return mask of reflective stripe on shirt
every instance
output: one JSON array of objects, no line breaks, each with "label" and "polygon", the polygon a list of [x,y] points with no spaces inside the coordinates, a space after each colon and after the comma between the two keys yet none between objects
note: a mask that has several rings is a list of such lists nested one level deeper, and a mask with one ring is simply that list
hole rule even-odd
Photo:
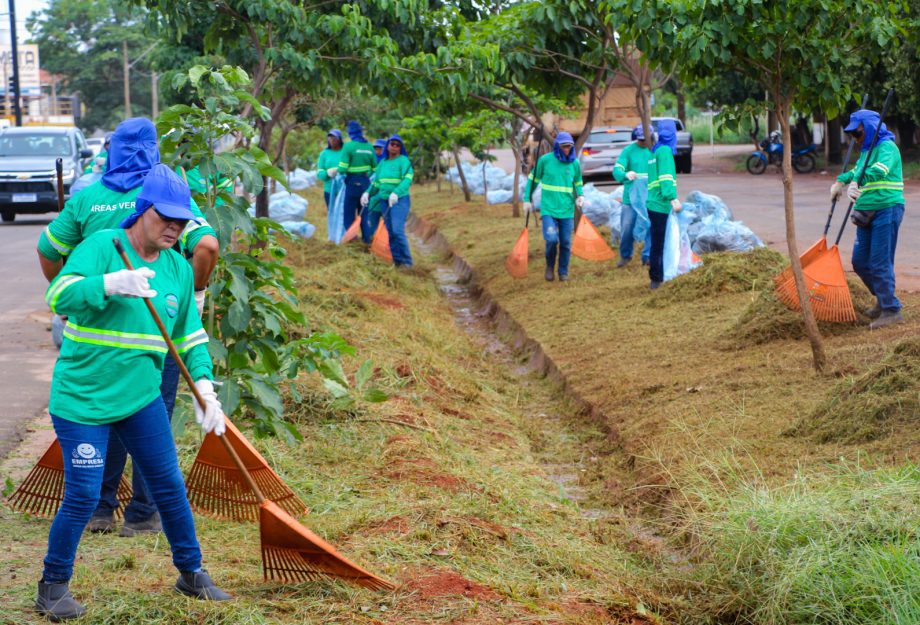
[{"label": "reflective stripe on shirt", "polygon": [[200,344],[208,344],[209,338],[205,330],[203,328],[191,334],[174,341],[178,353],[182,354],[194,347]]},{"label": "reflective stripe on shirt", "polygon": [[45,300],[52,312],[56,313],[56,303],[60,296],[66,288],[84,279],[84,276],[72,275],[64,275],[49,289],[45,296]]},{"label": "reflective stripe on shirt", "polygon": [[71,253],[74,248],[65,244],[54,237],[50,230],[50,227],[46,227],[44,232],[49,242],[60,254],[65,256]]},{"label": "reflective stripe on shirt", "polygon": [[168,351],[166,344],[162,337],[158,335],[127,333],[103,329],[82,327],[68,321],[64,330],[64,337],[77,342],[126,349],[134,349],[164,353]]},{"label": "reflective stripe on shirt", "polygon": [[566,187],[554,185],[549,185],[541,183],[541,187],[544,191],[548,191],[566,193],[572,193],[573,189],[570,187]]}]

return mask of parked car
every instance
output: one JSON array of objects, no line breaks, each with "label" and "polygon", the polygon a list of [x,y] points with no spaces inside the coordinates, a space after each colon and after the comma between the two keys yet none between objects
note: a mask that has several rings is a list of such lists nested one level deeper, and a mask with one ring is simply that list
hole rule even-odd
[{"label": "parked car", "polygon": [[686,131],[682,122],[678,118],[664,117],[652,117],[651,121],[657,132],[657,122],[663,119],[670,119],[675,122],[677,129],[677,154],[675,157],[675,164],[677,173],[684,173],[688,174],[692,172],[692,162],[693,140],[690,132]]},{"label": "parked car", "polygon": [[612,181],[612,170],[618,157],[624,148],[631,143],[631,128],[624,126],[594,128],[580,150],[579,159],[583,178],[603,177]]},{"label": "parked car", "polygon": [[0,131],[0,218],[5,222],[12,222],[17,214],[38,214],[58,211],[55,161],[59,158],[63,159],[63,180],[65,199],[69,198],[71,185],[80,177],[86,164],[94,156],[81,131],[74,127],[14,127]]},{"label": "parked car", "polygon": [[104,146],[105,140],[102,136],[97,138],[90,138],[86,139],[88,147],[93,151],[94,156],[98,155],[102,150]]}]

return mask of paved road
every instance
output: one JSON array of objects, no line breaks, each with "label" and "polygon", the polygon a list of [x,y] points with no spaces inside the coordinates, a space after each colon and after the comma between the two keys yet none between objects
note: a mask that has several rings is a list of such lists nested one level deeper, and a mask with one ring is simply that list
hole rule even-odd
[{"label": "paved road", "polygon": [[21,440],[21,433],[26,424],[46,408],[53,365],[58,351],[52,347],[50,336],[50,315],[43,299],[46,283],[39,270],[35,247],[40,232],[52,215],[36,218],[18,216],[14,224],[0,224],[0,323],[0,419],[0,460]]},{"label": "paved road", "polygon": [[[785,254],[787,250],[785,231],[783,189],[781,176],[776,168],[771,167],[765,174],[758,176],[733,171],[735,163],[740,162],[752,151],[752,146],[733,146],[717,145],[713,151],[708,145],[697,145],[694,152],[694,174],[678,175],[678,186],[681,199],[694,189],[720,196],[733,211],[735,218],[745,223],[769,246]],[[804,175],[796,175],[794,179],[794,199],[796,215],[796,238],[801,253],[821,236],[829,207],[828,190],[835,176],[830,173],[815,173]],[[896,259],[898,289],[914,292],[920,290],[920,220],[915,216],[920,209],[920,184],[909,181],[906,186],[906,215],[901,229]],[[841,242],[845,268],[850,269],[849,257],[852,249],[855,227],[848,223]],[[511,170],[514,161],[509,150],[495,150],[496,165]],[[845,203],[838,211],[830,235],[834,238],[846,208]],[[601,190],[612,190],[615,185],[601,181],[593,181]]]}]

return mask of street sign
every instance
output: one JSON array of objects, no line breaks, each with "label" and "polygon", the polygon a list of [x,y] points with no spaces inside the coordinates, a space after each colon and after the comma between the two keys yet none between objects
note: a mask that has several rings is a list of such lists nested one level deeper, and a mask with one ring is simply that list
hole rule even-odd
[{"label": "street sign", "polygon": [[[41,96],[39,70],[39,54],[38,45],[32,44],[18,44],[18,49],[20,80],[20,88],[22,96]],[[0,93],[4,96],[8,95],[9,83],[13,73],[11,48],[8,44],[0,44],[0,75],[3,79],[0,83]]]}]

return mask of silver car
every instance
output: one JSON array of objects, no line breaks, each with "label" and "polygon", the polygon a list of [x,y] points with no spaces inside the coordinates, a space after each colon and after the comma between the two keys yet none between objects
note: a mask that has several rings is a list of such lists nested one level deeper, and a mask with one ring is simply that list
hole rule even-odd
[{"label": "silver car", "polygon": [[632,142],[631,133],[633,128],[624,126],[613,126],[593,129],[581,149],[579,160],[583,178],[603,177],[612,180],[612,170],[618,157],[624,148]]}]

